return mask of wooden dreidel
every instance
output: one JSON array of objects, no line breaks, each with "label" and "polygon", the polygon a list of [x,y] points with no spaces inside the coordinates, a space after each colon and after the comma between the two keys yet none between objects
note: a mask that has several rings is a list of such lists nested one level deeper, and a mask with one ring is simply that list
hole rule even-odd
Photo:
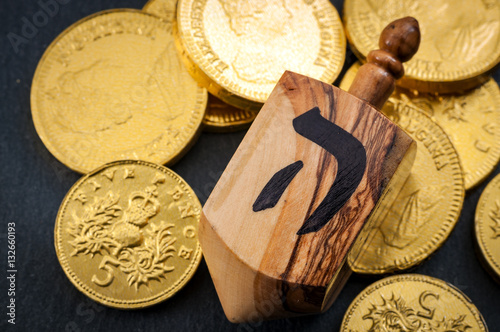
[{"label": "wooden dreidel", "polygon": [[377,225],[384,211],[393,201],[409,174],[416,152],[416,143],[401,129],[377,111],[393,91],[395,79],[402,77],[404,71],[401,61],[408,61],[418,48],[420,36],[417,20],[408,17],[389,24],[382,33],[379,44],[381,49],[370,53],[367,64],[362,67],[348,93],[330,85],[302,75],[286,72],[279,81],[237,150],[204,206],[200,224],[199,237],[208,267],[227,318],[234,323],[323,312],[330,307],[351,273],[345,261],[349,251],[356,244],[365,242],[370,233],[365,230]]}]

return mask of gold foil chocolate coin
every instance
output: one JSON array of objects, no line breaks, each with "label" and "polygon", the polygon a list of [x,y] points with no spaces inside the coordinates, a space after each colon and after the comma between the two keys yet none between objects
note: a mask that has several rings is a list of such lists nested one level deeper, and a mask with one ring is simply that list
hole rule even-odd
[{"label": "gold foil chocolate coin", "polygon": [[[486,178],[495,168],[500,158],[500,89],[494,80],[490,79],[487,83],[461,94],[437,94],[421,93],[397,87],[390,100],[396,100],[400,103],[404,103],[415,106],[423,111],[441,126],[452,142],[459,156],[463,169],[466,189],[470,189]],[[356,63],[346,73],[349,77],[356,74],[360,64]],[[351,82],[353,78],[346,78],[345,81]]]},{"label": "gold foil chocolate coin", "polygon": [[205,116],[203,120],[204,125],[204,131],[211,132],[229,132],[247,129],[256,117],[259,112],[252,110],[242,110],[225,103],[209,93],[207,108]]},{"label": "gold foil chocolate coin", "polygon": [[147,162],[130,160],[109,163],[81,178],[70,190],[64,199],[58,213],[55,226],[55,246],[58,259],[68,278],[79,290],[92,299],[107,306],[124,309],[140,308],[155,304],[172,296],[188,282],[198,267],[202,254],[198,239],[198,228],[201,206],[194,192],[184,180],[166,167]]},{"label": "gold foil chocolate coin", "polygon": [[64,31],[48,48],[39,63],[33,81],[31,95],[32,114],[36,130],[49,151],[64,164],[76,171],[85,173],[110,161],[126,159],[141,159],[161,164],[174,162],[182,156],[192,144],[197,136],[204,114],[207,98],[206,90],[198,86],[185,69],[178,57],[170,25],[156,17],[136,10],[114,10],[97,13],[81,20]]},{"label": "gold foil chocolate coin", "polygon": [[288,70],[309,76],[329,83],[333,82],[340,72],[345,58],[345,38],[342,25],[335,7],[327,0],[294,1],[290,0],[265,0],[255,1],[237,0],[179,0],[177,8],[177,20],[174,30],[178,47],[188,69],[194,78],[214,95],[225,102],[242,109],[258,110],[266,100],[282,74]]},{"label": "gold foil chocolate coin", "polygon": [[489,74],[500,60],[500,2],[493,0],[473,0],[457,2],[453,0],[346,0],[344,6],[344,22],[348,39],[359,58],[364,60],[370,51],[377,48],[379,35],[385,26],[395,19],[407,16],[413,16],[420,22],[421,40],[419,50],[411,60],[405,64],[405,77],[397,83],[407,88],[412,88],[425,92],[440,92],[445,93],[466,90],[489,80]]},{"label": "gold foil chocolate coin", "polygon": [[465,183],[465,188],[469,189],[481,182],[494,170],[500,158],[500,89],[494,80],[490,79],[485,84],[461,94],[442,94],[444,95],[420,93],[397,88],[393,97],[398,99],[402,102],[414,105],[425,112],[443,128],[455,147],[463,167]]},{"label": "gold foil chocolate coin", "polygon": [[176,10],[177,0],[149,0],[143,8],[146,13],[152,14],[162,19],[167,23],[172,24],[175,18]]},{"label": "gold foil chocolate coin", "polygon": [[[388,209],[381,225],[370,231],[369,239],[359,250],[350,253],[348,260],[352,270],[359,273],[377,274],[406,269],[423,261],[442,245],[453,229],[459,217],[465,194],[463,175],[458,155],[445,132],[424,113],[415,107],[395,98],[390,98],[381,111],[403,129],[417,142],[417,153],[411,172],[404,186],[392,206]],[[342,86],[350,85],[349,82],[343,82]]]},{"label": "gold foil chocolate coin", "polygon": [[488,331],[484,318],[469,298],[454,286],[441,280],[427,276],[414,274],[408,274],[389,277],[378,281],[369,286],[356,297],[347,310],[342,322],[341,332],[368,331],[413,331],[442,332],[463,332],[467,331],[484,332]]},{"label": "gold foil chocolate coin", "polygon": [[[227,104],[210,94],[208,98],[208,102],[205,115],[203,121],[204,131],[211,132],[230,132],[245,129],[249,127],[257,115],[257,111],[247,110],[243,110]],[[155,15],[161,18],[166,22],[171,24],[174,20],[177,0],[151,0],[144,6],[143,10],[148,13]]]},{"label": "gold foil chocolate coin", "polygon": [[475,232],[477,243],[480,253],[480,258],[497,281],[500,281],[500,174],[498,174],[487,186],[481,195],[476,209],[475,218]]}]

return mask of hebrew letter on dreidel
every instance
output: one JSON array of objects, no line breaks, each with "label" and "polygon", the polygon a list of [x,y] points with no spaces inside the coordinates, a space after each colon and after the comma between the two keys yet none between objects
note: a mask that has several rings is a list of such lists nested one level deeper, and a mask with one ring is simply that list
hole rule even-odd
[{"label": "hebrew letter on dreidel", "polygon": [[[351,196],[361,181],[366,165],[366,153],[362,143],[340,127],[321,117],[319,109],[316,107],[299,116],[293,120],[293,126],[296,132],[320,146],[337,158],[338,169],[335,181],[319,206],[305,222],[296,234],[300,235],[318,231],[335,215]],[[266,185],[254,203],[253,208],[255,212],[266,209],[275,205],[293,178],[303,166],[302,161],[297,161],[276,173]],[[270,201],[273,204],[265,204]]]}]

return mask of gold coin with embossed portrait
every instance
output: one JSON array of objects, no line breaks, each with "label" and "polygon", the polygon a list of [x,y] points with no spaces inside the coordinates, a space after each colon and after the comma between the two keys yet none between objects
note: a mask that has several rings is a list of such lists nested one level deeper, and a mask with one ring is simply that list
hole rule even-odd
[{"label": "gold coin with embossed portrait", "polygon": [[469,298],[453,285],[439,279],[427,276],[414,274],[392,276],[378,281],[369,286],[356,297],[345,313],[341,326],[341,332],[366,331],[380,332],[387,331],[424,331],[433,332],[450,331],[463,332],[467,331],[484,332],[488,331],[484,318]]},{"label": "gold coin with embossed portrait", "polygon": [[437,92],[446,93],[467,90],[489,80],[489,74],[500,61],[500,2],[496,0],[469,0],[465,1],[445,0],[346,0],[344,6],[344,22],[348,39],[356,55],[363,61],[371,50],[377,49],[380,33],[387,24],[400,17],[413,16],[420,22],[421,40],[419,50],[412,59],[405,64],[405,77],[396,84],[408,88],[413,88],[423,92]]},{"label": "gold coin with embossed portrait", "polygon": [[496,280],[500,282],[500,174],[498,174],[487,186],[481,195],[475,213],[475,231],[476,241],[479,252],[480,258],[483,264]]},{"label": "gold coin with embossed portrait", "polygon": [[[209,132],[230,132],[245,129],[249,127],[257,115],[257,111],[239,109],[224,102],[210,94],[208,97],[208,101],[205,115],[203,121],[204,129],[202,130]],[[177,0],[151,0],[144,6],[143,10],[148,13],[155,15],[159,17],[169,24],[173,23],[175,15]]]},{"label": "gold coin with embossed portrait", "polygon": [[309,0],[305,1],[285,0],[259,0],[255,1],[239,0],[179,0],[177,8],[177,19],[174,29],[177,45],[192,76],[204,86],[214,95],[225,102],[242,109],[258,110],[266,100],[284,71],[289,70],[331,83],[339,74],[345,59],[345,38],[342,25],[335,7],[327,0]]},{"label": "gold coin with embossed portrait", "polygon": [[58,213],[55,226],[55,246],[57,257],[68,278],[79,290],[92,299],[107,306],[124,309],[140,308],[152,305],[171,297],[186,284],[195,272],[201,260],[202,254],[198,239],[198,227],[201,210],[201,205],[192,189],[181,177],[166,167],[143,161],[128,160],[109,163],[93,171],[79,180],[70,190],[64,199]]},{"label": "gold coin with embossed portrait", "polygon": [[[463,174],[458,155],[452,143],[442,128],[423,112],[414,106],[391,96],[381,111],[403,129],[417,142],[417,154],[410,174],[404,186],[392,206],[388,209],[381,225],[370,231],[369,240],[358,249],[351,252],[348,257],[348,262],[352,270],[359,273],[380,274],[406,269],[418,264],[428,257],[443,244],[453,229],[459,217],[465,194]],[[344,76],[341,87],[347,89],[353,74]]]},{"label": "gold coin with embossed portrait", "polygon": [[207,100],[207,92],[196,83],[188,73],[177,54],[170,25],[155,16],[136,10],[113,10],[98,13],[83,19],[62,32],[48,48],[39,63],[33,81],[31,95],[31,105],[34,124],[38,134],[51,153],[64,164],[76,171],[85,173],[108,162],[125,159],[142,159],[161,164],[175,162],[187,151],[199,134]]},{"label": "gold coin with embossed portrait", "polygon": [[[500,159],[500,91],[498,85],[492,78],[487,83],[461,94],[440,94],[420,93],[414,90],[409,90],[398,87],[390,98],[399,102],[415,106],[422,110],[441,126],[454,145],[459,156],[463,169],[466,189],[470,189],[486,178],[494,169]],[[349,69],[343,82],[350,84],[360,67],[360,63],[356,63]],[[345,89],[345,86],[340,86]]]}]

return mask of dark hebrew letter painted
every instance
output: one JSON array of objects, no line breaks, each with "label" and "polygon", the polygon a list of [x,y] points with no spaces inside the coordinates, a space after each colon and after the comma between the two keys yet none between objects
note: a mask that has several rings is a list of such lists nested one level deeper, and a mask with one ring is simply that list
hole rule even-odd
[{"label": "dark hebrew letter painted", "polygon": [[349,133],[340,127],[321,116],[319,108],[315,107],[309,111],[299,116],[293,120],[293,126],[297,133],[312,141],[320,146],[333,155],[337,160],[338,168],[335,180],[330,189],[321,203],[299,230],[296,234],[300,235],[318,231],[336,214],[349,199],[357,188],[363,176],[366,166],[366,152],[362,143]]},{"label": "dark hebrew letter painted", "polygon": [[302,169],[303,165],[303,161],[298,161],[294,163],[287,166],[276,173],[272,177],[265,186],[257,198],[253,206],[253,211],[256,212],[270,208],[274,207],[277,203],[285,190],[298,172]]},{"label": "dark hebrew letter painted", "polygon": [[[299,116],[293,120],[293,125],[296,132],[306,138],[317,144],[337,158],[338,168],[335,180],[322,202],[304,223],[297,233],[299,235],[315,232],[321,229],[342,207],[349,199],[357,188],[363,176],[366,166],[366,152],[362,144],[352,135],[335,124],[322,117],[319,108],[316,107]],[[279,171],[271,178],[257,198],[253,206],[255,212],[274,207],[290,183],[303,166],[302,161],[298,161]]]}]

